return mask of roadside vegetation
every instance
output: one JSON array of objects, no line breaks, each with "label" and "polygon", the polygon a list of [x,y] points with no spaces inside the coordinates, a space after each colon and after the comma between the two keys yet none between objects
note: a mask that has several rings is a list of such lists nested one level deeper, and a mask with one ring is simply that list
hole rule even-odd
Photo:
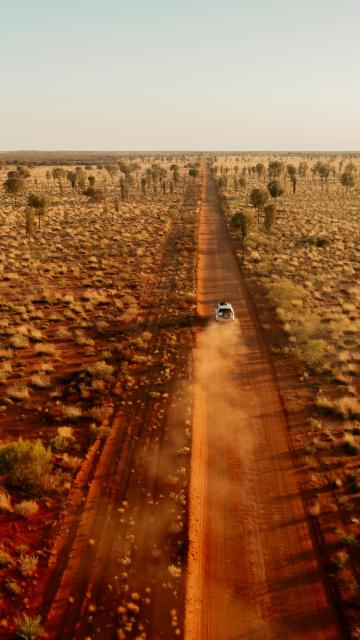
[{"label": "roadside vegetation", "polygon": [[289,411],[302,412],[303,420],[292,429],[294,450],[298,452],[298,462],[309,511],[321,533],[318,543],[325,547],[328,571],[336,593],[341,602],[354,638],[360,637],[360,376],[360,289],[359,284],[360,262],[360,159],[358,155],[268,155],[214,156],[210,162],[234,244],[248,286],[256,303],[279,374],[280,383],[285,364],[298,370],[299,392],[286,390],[286,382],[281,386]]},{"label": "roadside vegetation", "polygon": [[[195,299],[195,262],[194,241],[199,192],[199,160],[188,157],[149,157],[91,158],[91,163],[79,158],[79,164],[68,158],[46,165],[38,158],[27,164],[2,163],[0,175],[3,190],[0,213],[2,231],[0,243],[0,414],[2,425],[0,448],[0,597],[0,639],[16,632],[20,638],[35,638],[41,633],[43,621],[31,607],[31,595],[44,584],[53,537],[71,499],[72,486],[94,445],[101,447],[111,433],[113,415],[120,411],[126,416],[142,387],[150,383],[146,397],[162,415],[167,401],[167,386],[172,383],[177,346],[176,329],[188,334],[186,349],[190,349]],[[169,579],[178,585],[180,568],[175,557],[175,564]],[[179,490],[187,485],[186,471],[176,479]],[[179,519],[185,523],[185,505],[179,510]],[[16,612],[22,611],[24,601],[27,613],[15,619]],[[176,533],[185,537],[184,523]],[[161,344],[155,335],[162,329]],[[189,440],[184,431],[184,445]]]}]

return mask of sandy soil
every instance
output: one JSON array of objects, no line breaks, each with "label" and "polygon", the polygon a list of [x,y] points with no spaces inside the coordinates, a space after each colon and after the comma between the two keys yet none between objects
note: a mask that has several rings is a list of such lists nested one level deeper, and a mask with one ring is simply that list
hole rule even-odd
[{"label": "sandy soil", "polygon": [[259,335],[237,263],[232,253],[220,211],[219,203],[211,176],[207,173],[199,231],[198,307],[201,316],[212,317],[215,302],[228,298],[234,305],[237,318],[236,323],[216,325],[212,322],[198,334],[195,367],[196,383],[194,412],[192,474],[190,504],[190,544],[185,634],[186,640],[226,640],[333,639],[342,637],[337,620],[327,596],[326,583],[318,562],[297,481],[288,439],[287,424],[273,371]]}]

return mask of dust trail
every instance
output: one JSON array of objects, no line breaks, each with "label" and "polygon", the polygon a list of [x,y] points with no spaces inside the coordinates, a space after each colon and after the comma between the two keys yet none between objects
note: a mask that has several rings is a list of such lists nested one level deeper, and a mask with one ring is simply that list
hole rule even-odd
[{"label": "dust trail", "polygon": [[[255,430],[247,428],[250,419],[254,424],[258,418],[259,409],[250,384],[239,380],[239,358],[243,359],[248,352],[238,322],[228,323],[213,323],[198,336],[198,344],[195,354],[195,387],[193,455],[191,472],[190,539],[190,553],[187,591],[186,640],[197,640],[208,638],[219,640],[244,637],[269,639],[275,636],[262,621],[268,607],[265,571],[260,538],[255,526],[259,519],[255,497],[256,485],[252,467],[252,459],[256,452]],[[235,567],[231,565],[231,556],[239,554],[239,546],[251,539],[251,545],[243,546],[248,562],[243,562],[238,575]],[[200,600],[199,595],[208,593],[208,601]],[[257,590],[256,599],[250,591],[255,586]],[[234,469],[226,467],[231,459]],[[239,404],[239,392],[244,396]],[[241,635],[246,628],[246,635]]]},{"label": "dust trail", "polygon": [[239,322],[212,324],[198,333],[195,354],[194,406],[190,500],[189,553],[185,624],[186,640],[302,640],[337,640],[340,636],[333,612],[329,607],[315,550],[313,546],[287,440],[287,426],[274,375],[258,331],[254,311],[250,305],[239,268],[232,252],[212,178],[208,170],[205,175],[198,239],[198,313],[202,318],[210,317],[218,300],[231,300]]}]

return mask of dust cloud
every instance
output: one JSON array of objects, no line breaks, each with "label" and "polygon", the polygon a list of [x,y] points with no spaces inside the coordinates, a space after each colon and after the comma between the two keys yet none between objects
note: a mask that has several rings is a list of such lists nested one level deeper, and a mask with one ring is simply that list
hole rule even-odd
[{"label": "dust cloud", "polygon": [[277,629],[276,635],[268,624],[269,597],[267,592],[264,562],[258,524],[261,520],[256,499],[256,480],[253,461],[256,454],[256,431],[261,416],[249,371],[250,353],[243,337],[239,323],[235,321],[227,323],[212,323],[199,334],[195,356],[194,414],[190,501],[190,542],[185,629],[186,640],[232,640],[243,638],[270,640],[282,637]]}]

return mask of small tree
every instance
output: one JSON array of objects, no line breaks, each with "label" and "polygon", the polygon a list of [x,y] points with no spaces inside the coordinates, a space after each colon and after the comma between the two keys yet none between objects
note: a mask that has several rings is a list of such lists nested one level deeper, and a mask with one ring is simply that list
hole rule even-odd
[{"label": "small tree", "polygon": [[119,202],[118,197],[115,197],[114,200],[114,210],[118,216],[119,213]]},{"label": "small tree", "polygon": [[48,202],[47,198],[43,195],[30,194],[27,202],[29,207],[35,209],[38,215],[39,230],[41,226],[41,217],[45,215],[48,207]]},{"label": "small tree", "polygon": [[314,166],[312,169],[314,175],[318,175],[320,179],[322,188],[323,190],[324,183],[327,182],[328,178],[330,174],[330,168],[328,164],[318,161]]},{"label": "small tree", "polygon": [[113,182],[116,175],[119,170],[119,166],[116,164],[106,164],[105,167],[105,169],[110,176],[110,177],[112,181]]},{"label": "small tree", "polygon": [[257,219],[259,225],[260,219],[260,211],[262,211],[268,199],[268,192],[260,188],[256,188],[251,191],[250,196],[250,201],[257,211]]},{"label": "small tree", "polygon": [[90,186],[82,193],[85,195],[89,198],[90,201],[99,203],[104,201],[105,195],[104,189],[100,188],[96,188],[92,186]]},{"label": "small tree", "polygon": [[25,226],[28,242],[30,244],[33,231],[34,218],[35,214],[35,209],[31,207],[27,207],[25,211]]},{"label": "small tree", "polygon": [[347,192],[349,188],[352,188],[355,184],[355,180],[354,176],[352,172],[345,171],[345,172],[341,174],[340,179],[342,186],[344,186],[346,191]]},{"label": "small tree", "polygon": [[276,207],[274,203],[268,203],[264,208],[264,226],[266,233],[270,234],[271,232],[272,227],[275,221],[276,213]]},{"label": "small tree", "polygon": [[245,251],[245,247],[246,239],[248,235],[252,225],[252,216],[248,212],[240,211],[231,216],[230,225],[233,230],[240,233],[242,248],[242,255],[241,262],[244,262]]},{"label": "small tree", "polygon": [[275,180],[280,177],[280,176],[284,169],[284,164],[280,161],[276,160],[274,161],[270,161],[268,167],[268,174],[270,181]]},{"label": "small tree", "polygon": [[57,167],[52,170],[52,174],[54,182],[58,181],[59,191],[61,195],[62,184],[62,180],[64,179],[65,175],[65,170],[61,167]]},{"label": "small tree", "polygon": [[5,191],[10,194],[14,195],[14,201],[15,207],[17,203],[17,199],[18,195],[22,193],[25,189],[26,184],[24,178],[19,174],[8,177],[4,184]]},{"label": "small tree", "polygon": [[75,192],[76,189],[77,183],[77,176],[75,171],[68,171],[67,174],[67,180],[70,184],[72,188]]},{"label": "small tree", "polygon": [[264,167],[263,163],[257,163],[255,167],[255,170],[258,177],[260,179],[265,175],[266,171],[265,166]]},{"label": "small tree", "polygon": [[269,192],[270,193],[271,197],[275,199],[275,202],[278,197],[280,197],[284,192],[284,191],[279,182],[275,180],[271,181],[267,184],[268,193]]},{"label": "small tree", "polygon": [[308,166],[307,162],[303,161],[299,163],[298,172],[299,176],[305,179],[306,179],[307,172],[308,170]]},{"label": "small tree", "polygon": [[193,178],[194,181],[195,179],[195,178],[199,176],[199,170],[194,168],[190,168],[192,169],[189,169],[189,176]]},{"label": "small tree", "polygon": [[121,178],[120,181],[120,188],[121,196],[122,200],[127,200],[129,191],[128,182],[123,178]]}]

